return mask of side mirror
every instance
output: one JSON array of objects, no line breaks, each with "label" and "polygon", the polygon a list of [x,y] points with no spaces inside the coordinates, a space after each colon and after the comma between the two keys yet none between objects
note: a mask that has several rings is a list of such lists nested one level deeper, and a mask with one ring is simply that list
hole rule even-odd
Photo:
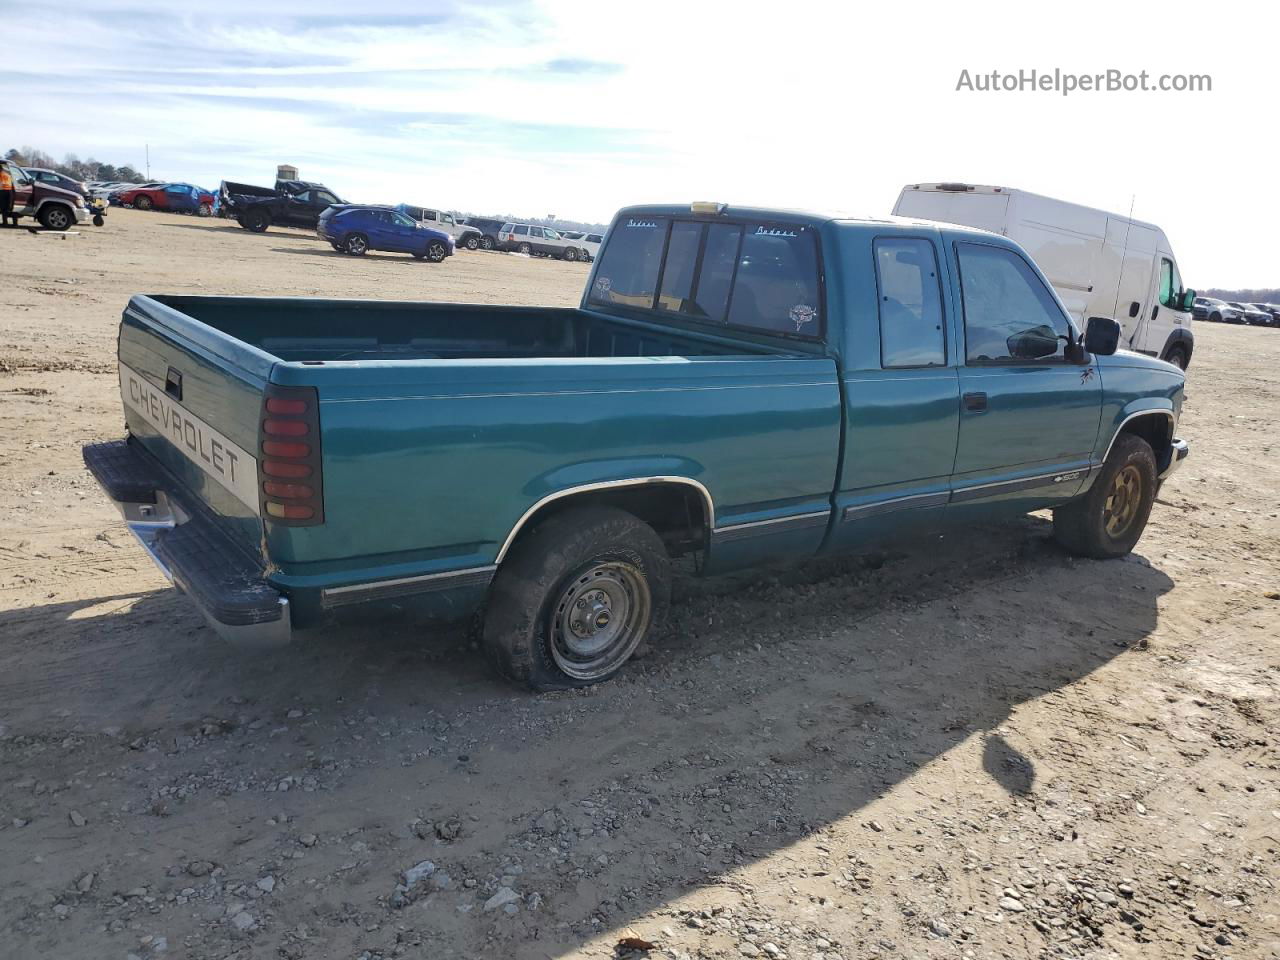
[{"label": "side mirror", "polygon": [[1013,335],[1007,338],[1006,343],[1010,356],[1019,359],[1040,359],[1052,356],[1057,353],[1059,339],[1056,334],[1043,328],[1033,328]]},{"label": "side mirror", "polygon": [[1117,350],[1121,333],[1121,328],[1119,323],[1110,318],[1094,316],[1088,319],[1084,338],[1084,346],[1086,351],[1092,354],[1102,356],[1113,355]]},{"label": "side mirror", "polygon": [[1185,290],[1181,302],[1181,311],[1192,311],[1194,307],[1194,302],[1196,298],[1196,290]]}]

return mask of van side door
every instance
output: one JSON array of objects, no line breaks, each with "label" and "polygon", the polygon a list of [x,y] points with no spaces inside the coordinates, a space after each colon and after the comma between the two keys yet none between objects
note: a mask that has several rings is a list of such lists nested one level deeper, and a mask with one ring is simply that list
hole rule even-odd
[{"label": "van side door", "polygon": [[994,505],[1020,513],[1074,496],[1090,471],[1101,415],[1101,379],[1090,356],[1083,365],[1066,359],[1066,337],[1077,336],[1063,307],[1041,275],[1018,250],[1002,244],[965,240],[954,243],[963,323],[959,434],[950,511],[963,514],[961,507]]},{"label": "van side door", "polygon": [[[870,267],[850,290],[868,289],[862,300],[846,309],[846,323],[852,324],[843,378],[845,439],[835,502],[836,515],[827,549],[848,550],[909,525],[937,523],[947,505],[956,453],[959,411],[958,375],[950,344],[951,309],[946,266],[936,233],[878,235],[870,240],[870,249],[854,250],[853,259]],[[858,315],[873,312],[869,322]]]}]

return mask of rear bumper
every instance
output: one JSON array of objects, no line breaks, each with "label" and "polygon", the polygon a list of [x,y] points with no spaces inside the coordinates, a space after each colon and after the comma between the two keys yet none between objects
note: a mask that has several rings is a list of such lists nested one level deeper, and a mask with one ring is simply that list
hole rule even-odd
[{"label": "rear bumper", "polygon": [[87,467],[122,514],[128,527],[163,573],[177,587],[188,595],[221,637],[240,646],[275,647],[289,643],[292,631],[289,599],[267,583],[261,562],[247,553],[219,527],[215,514],[184,497],[180,487],[166,469],[135,442],[124,440],[84,446],[82,453]]},{"label": "rear bumper", "polygon": [[1170,460],[1168,464],[1158,477],[1162,482],[1179,469],[1189,454],[1189,444],[1184,440],[1174,438],[1172,445]]}]

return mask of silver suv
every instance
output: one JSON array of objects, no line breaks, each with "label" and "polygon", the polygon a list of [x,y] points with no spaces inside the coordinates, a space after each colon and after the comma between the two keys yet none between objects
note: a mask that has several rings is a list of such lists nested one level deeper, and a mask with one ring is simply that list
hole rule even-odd
[{"label": "silver suv", "polygon": [[503,224],[498,234],[498,249],[523,253],[529,255],[547,256],[568,261],[590,260],[590,253],[582,242],[564,239],[556,230],[538,225],[507,222]]}]

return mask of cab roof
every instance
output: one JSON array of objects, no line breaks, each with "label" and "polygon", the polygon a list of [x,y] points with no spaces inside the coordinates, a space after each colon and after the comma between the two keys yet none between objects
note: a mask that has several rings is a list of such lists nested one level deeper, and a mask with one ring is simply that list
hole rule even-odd
[{"label": "cab roof", "polygon": [[808,224],[814,226],[827,223],[866,225],[885,225],[906,228],[923,226],[956,235],[999,236],[993,233],[977,228],[914,217],[887,215],[874,217],[860,216],[837,210],[814,210],[720,204],[717,213],[699,212],[692,208],[698,204],[647,204],[624,207],[615,214],[615,220],[624,216],[652,216],[693,218],[710,221],[725,218]]}]

